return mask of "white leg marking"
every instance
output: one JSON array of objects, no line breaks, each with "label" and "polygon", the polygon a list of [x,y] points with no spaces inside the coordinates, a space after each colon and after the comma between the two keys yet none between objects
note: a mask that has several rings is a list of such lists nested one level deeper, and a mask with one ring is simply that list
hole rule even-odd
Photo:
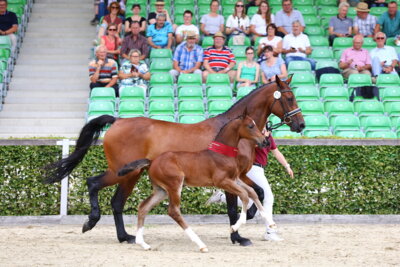
[{"label": "white leg marking", "polygon": [[237,231],[240,227],[242,224],[246,224],[247,215],[242,206],[242,211],[238,220],[235,225],[232,226],[232,229],[235,231]]},{"label": "white leg marking", "polygon": [[195,232],[189,227],[183,231],[185,231],[185,232],[191,240],[192,241],[196,243],[199,247],[201,252],[208,252],[208,248],[207,247],[201,240]]},{"label": "white leg marking", "polygon": [[152,248],[146,243],[145,243],[143,235],[144,229],[143,227],[142,227],[138,229],[136,234],[136,238],[135,240],[136,244],[138,244],[145,250],[149,250]]}]

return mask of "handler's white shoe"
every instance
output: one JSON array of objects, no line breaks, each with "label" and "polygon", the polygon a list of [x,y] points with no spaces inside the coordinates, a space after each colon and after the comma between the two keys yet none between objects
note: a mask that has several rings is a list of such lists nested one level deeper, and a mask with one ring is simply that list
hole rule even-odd
[{"label": "handler's white shoe", "polygon": [[224,194],[224,193],[218,190],[206,201],[206,205],[209,205],[213,203],[221,203],[222,201],[222,197]]},{"label": "handler's white shoe", "polygon": [[269,241],[283,241],[284,239],[280,237],[277,230],[276,225],[274,225],[274,226],[270,228],[268,227],[265,234],[264,235],[264,240]]}]

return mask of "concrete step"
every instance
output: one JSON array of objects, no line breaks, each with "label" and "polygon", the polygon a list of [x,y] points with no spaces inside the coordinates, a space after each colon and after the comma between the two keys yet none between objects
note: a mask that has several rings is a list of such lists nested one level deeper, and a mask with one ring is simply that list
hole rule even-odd
[{"label": "concrete step", "polygon": [[56,71],[54,72],[49,70],[47,73],[39,70],[36,70],[33,68],[29,71],[20,70],[16,68],[14,71],[13,76],[18,77],[18,76],[23,77],[29,78],[40,77],[42,78],[47,76],[51,76],[54,78],[59,78],[61,83],[61,80],[64,80],[73,79],[85,76],[88,77],[88,70],[79,70],[67,72],[60,72]]},{"label": "concrete step", "polygon": [[31,88],[28,89],[30,90],[11,90],[8,92],[7,99],[8,97],[15,98],[13,97],[24,98],[49,98],[50,95],[52,99],[53,98],[62,98],[69,97],[73,96],[79,98],[87,98],[88,96],[88,91],[90,90],[61,90],[49,92],[50,91],[40,90],[31,90]]},{"label": "concrete step", "polygon": [[26,98],[16,97],[11,97],[7,96],[5,100],[5,104],[39,104],[46,105],[50,103],[61,103],[80,104],[84,104],[88,103],[86,98],[78,97],[63,97],[59,98],[55,97],[45,97],[47,98],[39,97]]},{"label": "concrete step", "polygon": [[27,111],[21,112],[9,111],[5,111],[3,110],[0,114],[1,114],[0,119],[21,118],[32,118],[30,119],[47,118],[72,119],[84,119],[85,117],[85,113],[81,111],[55,111],[51,112],[45,111]]},{"label": "concrete step", "polygon": [[[89,35],[87,31],[75,31],[71,32],[67,31],[62,31],[53,32],[50,36],[48,32],[49,31],[41,31],[34,29],[29,29],[29,31],[27,31],[25,36],[25,40],[28,41],[32,38],[49,38],[47,37],[56,38],[64,38],[65,40],[69,38],[84,37],[91,39],[94,39],[95,35],[95,30],[93,26],[90,30],[92,31]],[[94,36],[93,37],[93,38],[90,37]]]},{"label": "concrete step", "polygon": [[[9,92],[14,91],[22,90],[23,91],[28,90],[37,91],[39,90],[47,92],[49,94],[53,92],[64,91],[86,91],[89,95],[89,79],[88,77],[71,80],[60,82],[59,79],[48,82],[44,82],[42,77],[40,78],[27,79],[25,78],[13,78],[11,83]],[[29,80],[32,84],[28,84],[24,81]]]},{"label": "concrete step", "polygon": [[44,112],[66,112],[81,111],[83,116],[84,116],[86,111],[88,107],[88,103],[48,103],[45,105],[36,103],[26,104],[21,105],[21,104],[6,103],[3,107],[3,109],[0,113],[0,119],[2,116],[3,112]]},{"label": "concrete step", "polygon": [[22,64],[33,64],[37,65],[50,64],[59,64],[64,63],[73,64],[81,64],[82,60],[83,61],[88,64],[90,60],[88,51],[90,51],[90,47],[88,50],[81,53],[75,53],[70,55],[66,54],[59,55],[51,54],[30,54],[24,51],[24,47],[17,59],[17,65]]},{"label": "concrete step", "polygon": [[15,118],[10,119],[4,118],[3,117],[0,121],[0,128],[13,126],[16,127],[38,127],[36,128],[43,127],[54,127],[58,126],[65,127],[71,126],[69,127],[79,127],[81,128],[84,123],[84,118],[66,118],[62,119],[54,118],[47,118],[43,119],[39,118],[35,119]]},{"label": "concrete step", "polygon": [[72,73],[77,72],[81,73],[81,72],[85,73],[84,75],[88,74],[88,66],[84,65],[74,64],[64,64],[63,62],[59,62],[59,64],[51,64],[33,65],[25,64],[25,62],[22,62],[22,63],[15,66],[15,71],[30,72],[44,72],[47,76],[49,73],[60,72],[65,72]]},{"label": "concrete step", "polygon": [[86,53],[89,57],[90,53],[91,44],[82,45],[82,44],[79,46],[61,47],[57,48],[53,47],[50,50],[47,45],[26,45],[22,51],[20,52],[23,53],[34,53],[40,55],[40,54],[47,55],[66,55],[81,54]]},{"label": "concrete step", "polygon": [[24,46],[29,46],[56,47],[61,47],[59,48],[66,47],[80,45],[90,43],[93,39],[94,38],[84,37],[75,37],[70,39],[66,38],[52,37],[48,37],[50,38],[46,38],[46,42],[43,42],[43,38],[32,38],[28,39],[24,42]]}]

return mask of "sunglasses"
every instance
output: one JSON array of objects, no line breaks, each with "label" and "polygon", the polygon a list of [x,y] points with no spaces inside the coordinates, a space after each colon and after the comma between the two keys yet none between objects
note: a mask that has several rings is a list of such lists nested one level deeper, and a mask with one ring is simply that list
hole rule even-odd
[{"label": "sunglasses", "polygon": [[376,37],[377,40],[384,40],[386,38],[382,37]]},{"label": "sunglasses", "polygon": [[248,55],[255,54],[253,52],[249,52],[245,53]]},{"label": "sunglasses", "polygon": [[107,30],[111,31],[117,31],[117,29],[111,28]]},{"label": "sunglasses", "polygon": [[236,7],[244,7],[244,5],[236,5]]},{"label": "sunglasses", "polygon": [[118,9],[120,8],[116,6],[112,6],[111,9]]}]

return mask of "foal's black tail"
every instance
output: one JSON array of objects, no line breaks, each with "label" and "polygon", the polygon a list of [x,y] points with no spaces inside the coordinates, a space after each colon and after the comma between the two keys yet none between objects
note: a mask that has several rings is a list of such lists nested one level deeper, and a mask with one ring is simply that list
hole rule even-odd
[{"label": "foal's black tail", "polygon": [[53,183],[61,181],[64,177],[68,176],[77,165],[81,162],[88,151],[91,145],[95,143],[98,139],[100,135],[101,131],[106,125],[114,123],[116,119],[112,116],[108,115],[103,115],[88,122],[82,129],[78,139],[76,145],[75,151],[66,158],[60,160],[51,164],[45,166],[46,174],[44,182],[47,183]]},{"label": "foal's black tail", "polygon": [[130,172],[135,170],[137,169],[141,169],[150,165],[151,163],[152,162],[148,159],[141,159],[129,163],[122,167],[118,172],[118,176],[123,176]]}]

